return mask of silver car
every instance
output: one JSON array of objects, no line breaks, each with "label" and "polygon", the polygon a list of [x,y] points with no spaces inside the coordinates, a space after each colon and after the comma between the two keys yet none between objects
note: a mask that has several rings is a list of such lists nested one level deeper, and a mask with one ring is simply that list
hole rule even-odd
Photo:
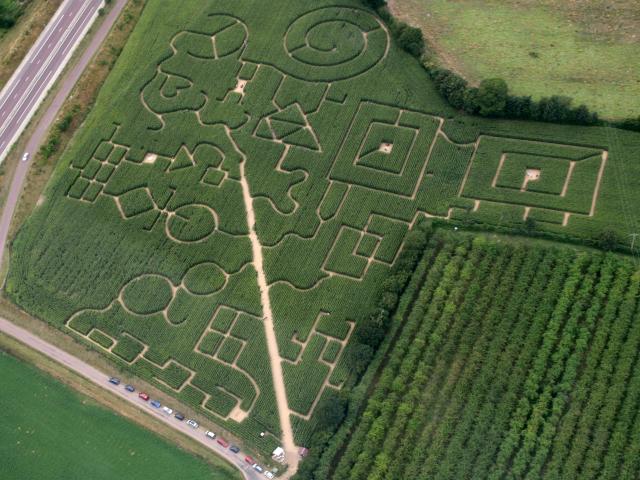
[{"label": "silver car", "polygon": [[195,429],[197,429],[199,427],[198,423],[194,420],[193,419],[189,419],[186,424]]}]

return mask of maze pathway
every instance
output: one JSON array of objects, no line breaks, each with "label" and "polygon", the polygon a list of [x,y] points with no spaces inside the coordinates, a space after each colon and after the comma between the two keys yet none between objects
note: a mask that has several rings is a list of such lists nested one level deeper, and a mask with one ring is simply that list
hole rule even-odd
[{"label": "maze pathway", "polygon": [[[201,8],[151,2],[77,142],[68,151],[44,200],[18,236],[9,286],[18,303],[102,351],[107,356],[191,405],[263,451],[284,444],[291,472],[296,471],[296,446],[305,445],[313,431],[313,415],[319,406],[349,382],[350,374],[346,353],[363,316],[371,312],[375,295],[399,254],[405,234],[424,218],[456,218],[469,214],[492,218],[504,210],[563,228],[596,215],[609,153],[604,145],[461,131],[437,102],[432,106],[400,66],[416,67],[397,50],[383,21],[354,2],[283,2],[287,7],[246,0],[210,2]],[[262,20],[275,7],[279,14],[268,29]],[[171,26],[154,24],[160,18],[175,18]]]}]

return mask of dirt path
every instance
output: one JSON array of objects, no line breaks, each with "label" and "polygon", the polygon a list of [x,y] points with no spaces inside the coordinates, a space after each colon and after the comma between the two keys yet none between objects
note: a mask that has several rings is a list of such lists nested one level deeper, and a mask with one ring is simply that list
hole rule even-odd
[{"label": "dirt path", "polygon": [[[277,343],[269,294],[269,289],[264,271],[263,264],[262,246],[255,231],[255,216],[251,194],[245,174],[245,165],[246,159],[243,154],[243,161],[240,165],[240,180],[246,212],[247,221],[252,249],[254,267],[257,273],[257,279],[260,292],[263,311],[263,319],[272,374],[272,378],[282,433],[282,447],[285,451],[288,470],[281,478],[289,478],[297,471],[299,459],[297,449],[294,440],[291,422],[291,411],[288,404],[281,359]],[[234,142],[230,134],[229,138]]]},{"label": "dirt path", "polygon": [[592,217],[595,213],[596,204],[599,196],[600,187],[603,175],[604,169],[606,165],[608,158],[608,151],[604,150],[602,153],[602,159],[600,168],[598,174],[591,205],[589,216]]}]

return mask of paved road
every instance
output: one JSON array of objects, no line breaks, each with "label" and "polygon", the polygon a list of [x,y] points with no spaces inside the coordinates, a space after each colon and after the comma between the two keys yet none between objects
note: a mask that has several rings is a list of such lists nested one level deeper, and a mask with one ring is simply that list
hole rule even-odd
[{"label": "paved road", "polygon": [[146,402],[138,398],[137,393],[130,393],[125,390],[122,384],[118,386],[108,383],[108,375],[63,350],[5,319],[0,317],[0,331],[14,338],[45,355],[99,386],[108,390],[125,401],[146,412],[159,420],[193,439],[227,460],[239,469],[246,480],[263,480],[267,478],[254,470],[244,460],[245,455],[241,452],[237,454],[223,448],[214,440],[207,438],[204,434],[206,427],[200,426],[197,430],[187,426],[186,422],[180,422],[171,416],[165,415],[160,409],[156,409],[150,406],[150,402]]},{"label": "paved road", "polygon": [[[56,95],[51,104],[40,118],[33,134],[28,140],[25,150],[33,153],[37,152],[46,139],[47,132],[54,121],[61,107],[90,61],[101,45],[126,4],[127,0],[117,0],[112,7],[79,59],[61,80],[60,86]],[[4,258],[4,252],[11,222],[31,161],[31,157],[28,162],[19,161],[14,174],[0,220],[0,259]],[[12,90],[18,76],[22,78],[20,73],[25,65],[29,65],[35,53],[40,60],[40,66],[44,65],[40,56],[42,41],[48,39],[52,29],[47,26],[30,52],[0,95],[0,105],[4,106],[5,91]],[[57,25],[61,16],[70,14],[66,9],[71,6],[78,12],[78,4],[83,4],[85,0],[66,0],[51,21],[49,25]],[[93,0],[87,0],[85,4],[100,4]],[[6,152],[10,149],[6,144],[0,152]],[[4,122],[0,120],[0,129],[4,127]],[[37,59],[33,64],[38,65]]]},{"label": "paved road", "polygon": [[[29,85],[24,84],[30,77],[34,85],[42,87],[44,81],[53,84],[69,58],[60,59],[61,54],[54,44],[49,46],[50,39],[56,38],[64,44],[68,57],[75,46],[70,39],[74,37],[76,45],[85,34],[94,19],[88,12],[95,14],[103,0],[66,0],[61,7],[0,95],[0,160],[9,149],[9,137],[10,125],[17,126],[18,137],[25,125],[17,125],[23,117],[25,109],[32,108],[22,122],[26,124],[41,100],[36,98],[40,90],[32,90]],[[244,454],[236,455],[205,437],[203,428],[193,430],[185,424],[163,414],[120,387],[109,384],[107,374],[102,372],[31,333],[0,317],[0,330],[44,354],[100,386],[111,391],[120,397],[201,443],[239,468],[246,480],[255,480],[267,478],[254,471],[244,460]],[[101,45],[127,2],[127,0],[117,0],[79,59],[63,78],[55,98],[39,120],[33,135],[28,139],[26,151],[37,152],[46,139],[47,133],[61,107],[90,61]],[[0,262],[3,257],[10,225],[29,167],[31,159],[27,162],[20,161],[15,172],[0,220]],[[63,62],[57,71],[49,60],[53,56]],[[58,33],[62,25],[63,21],[71,33],[64,38],[64,29]],[[23,93],[14,102],[10,101],[17,91]],[[47,69],[43,75],[38,76],[45,64]],[[51,85],[44,85],[43,97]],[[85,26],[79,31],[80,24]]]},{"label": "paved road", "polygon": [[97,16],[103,0],[66,0],[61,6],[0,94],[0,161],[2,161],[26,125],[51,86],[70,59],[71,55]]}]

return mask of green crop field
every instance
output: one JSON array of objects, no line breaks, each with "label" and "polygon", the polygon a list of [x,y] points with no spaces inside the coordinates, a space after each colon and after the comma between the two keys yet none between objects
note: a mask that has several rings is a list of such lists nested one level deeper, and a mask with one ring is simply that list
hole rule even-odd
[{"label": "green crop field", "polygon": [[0,376],[2,380],[0,391],[0,407],[3,417],[0,427],[0,477],[4,480],[38,479],[43,480],[75,479],[110,480],[115,478],[130,479],[154,478],[159,480],[181,478],[216,480],[236,479],[240,477],[231,467],[225,468],[211,465],[184,452],[148,431],[97,405],[50,377],[0,351]]},{"label": "green crop field", "polygon": [[564,95],[572,97],[577,105],[583,103],[606,118],[637,118],[640,114],[640,61],[637,54],[640,44],[640,11],[636,0],[596,0],[576,1],[554,0],[388,0],[393,12],[401,19],[421,28],[427,37],[441,62],[474,83],[486,78],[503,77],[516,95],[530,95],[537,99],[545,96]]},{"label": "green crop field", "polygon": [[[63,156],[37,208],[14,239],[6,292],[20,307],[92,346],[117,363],[195,408],[266,454],[288,435],[301,444],[307,439],[307,426],[323,393],[340,391],[350,373],[343,354],[358,321],[371,311],[379,287],[399,253],[405,235],[423,216],[461,219],[517,227],[531,214],[541,230],[588,238],[611,229],[623,239],[640,229],[639,134],[609,129],[487,120],[458,116],[438,95],[420,64],[396,47],[385,24],[356,0],[281,1],[231,0],[172,2],[150,0],[85,124]],[[520,187],[531,168],[540,176]],[[290,417],[293,430],[282,423]]]},{"label": "green crop field", "polygon": [[640,470],[640,272],[633,262],[616,256],[509,243],[492,243],[482,237],[452,240],[435,234],[421,262],[427,270],[407,314],[366,407],[331,478],[335,480],[420,479],[636,479]]}]

